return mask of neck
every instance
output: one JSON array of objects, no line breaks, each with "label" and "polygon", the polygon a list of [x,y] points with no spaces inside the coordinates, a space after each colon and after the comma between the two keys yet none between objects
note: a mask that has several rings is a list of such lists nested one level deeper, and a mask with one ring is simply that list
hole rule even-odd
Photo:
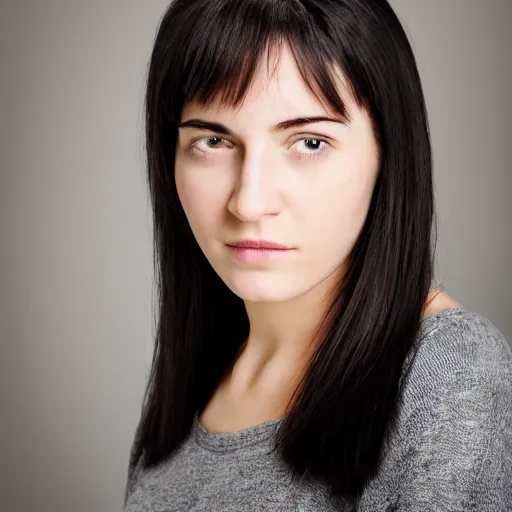
[{"label": "neck", "polygon": [[279,302],[245,302],[250,325],[249,336],[242,347],[232,369],[231,378],[233,385],[242,392],[254,389],[265,388],[269,384],[274,387],[279,381],[288,380],[293,376],[299,374],[306,364],[314,347],[314,335],[329,304],[330,293],[337,278],[334,273],[320,284],[292,300]]}]

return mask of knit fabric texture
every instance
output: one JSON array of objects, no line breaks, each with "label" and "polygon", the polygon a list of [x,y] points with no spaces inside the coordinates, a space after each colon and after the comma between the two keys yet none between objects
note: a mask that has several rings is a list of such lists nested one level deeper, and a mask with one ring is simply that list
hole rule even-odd
[{"label": "knit fabric texture", "polygon": [[504,336],[488,318],[462,307],[443,310],[422,320],[419,333],[404,362],[400,384],[401,402],[397,425],[377,474],[368,484],[359,500],[333,500],[322,483],[292,478],[277,453],[269,455],[273,436],[282,419],[276,419],[234,432],[224,433],[209,432],[199,423],[197,412],[188,437],[172,455],[156,467],[146,470],[134,462],[132,444],[124,498],[123,512],[262,512],[267,511],[292,512],[397,512],[507,512],[512,511],[512,352]]}]

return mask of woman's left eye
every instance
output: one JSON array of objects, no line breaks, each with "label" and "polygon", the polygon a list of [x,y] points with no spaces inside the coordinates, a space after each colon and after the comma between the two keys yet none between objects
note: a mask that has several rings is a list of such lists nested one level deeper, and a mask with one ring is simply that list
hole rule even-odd
[{"label": "woman's left eye", "polygon": [[300,139],[296,142],[299,148],[305,148],[309,150],[303,151],[299,149],[299,153],[306,156],[300,158],[308,159],[315,158],[323,154],[327,150],[325,146],[328,145],[328,142],[322,139],[314,137]]}]

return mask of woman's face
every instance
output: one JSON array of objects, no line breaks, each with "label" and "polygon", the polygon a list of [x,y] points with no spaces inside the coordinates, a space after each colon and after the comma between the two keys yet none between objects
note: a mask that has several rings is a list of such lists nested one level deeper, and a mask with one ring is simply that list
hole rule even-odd
[{"label": "woman's face", "polygon": [[[238,110],[216,107],[209,109],[194,103],[187,104],[182,111],[181,122],[196,120],[222,125],[230,131],[227,135],[218,130],[180,126],[176,149],[175,176],[179,198],[199,246],[218,275],[233,292],[245,301],[283,301],[293,299],[338,276],[342,271],[343,265],[361,230],[367,214],[379,167],[378,150],[368,115],[356,107],[340,79],[339,90],[347,106],[350,123],[324,121],[276,129],[277,124],[290,119],[319,116],[331,117],[305,85],[289,49],[285,46],[275,75],[269,78],[266,65],[261,66],[246,100]],[[242,262],[227,244],[244,239],[266,240],[279,243],[291,249],[259,261],[253,250]]]}]

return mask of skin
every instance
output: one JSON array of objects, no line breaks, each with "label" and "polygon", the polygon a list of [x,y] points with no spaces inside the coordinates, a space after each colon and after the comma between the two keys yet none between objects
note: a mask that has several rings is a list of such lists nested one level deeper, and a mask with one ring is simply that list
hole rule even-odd
[{"label": "skin", "polygon": [[[338,89],[347,106],[350,122],[316,122],[276,132],[271,129],[280,122],[299,117],[323,116],[340,118],[327,111],[304,83],[289,48],[285,44],[281,51],[275,75],[269,76],[265,61],[260,66],[245,102],[237,110],[215,104],[210,110],[195,102],[184,105],[181,122],[195,119],[222,124],[230,130],[230,135],[192,127],[180,127],[176,147],[175,176],[178,195],[197,242],[214,269],[229,288],[244,300],[250,323],[250,334],[232,367],[223,379],[201,417],[202,425],[212,431],[229,431],[278,417],[311,353],[311,335],[325,309],[328,296],[344,271],[344,263],[364,224],[379,170],[379,149],[373,134],[369,114],[358,108],[345,85],[342,73],[336,70]],[[245,238],[271,240],[293,248],[283,258],[257,265],[242,263],[235,259],[224,243]]]}]

